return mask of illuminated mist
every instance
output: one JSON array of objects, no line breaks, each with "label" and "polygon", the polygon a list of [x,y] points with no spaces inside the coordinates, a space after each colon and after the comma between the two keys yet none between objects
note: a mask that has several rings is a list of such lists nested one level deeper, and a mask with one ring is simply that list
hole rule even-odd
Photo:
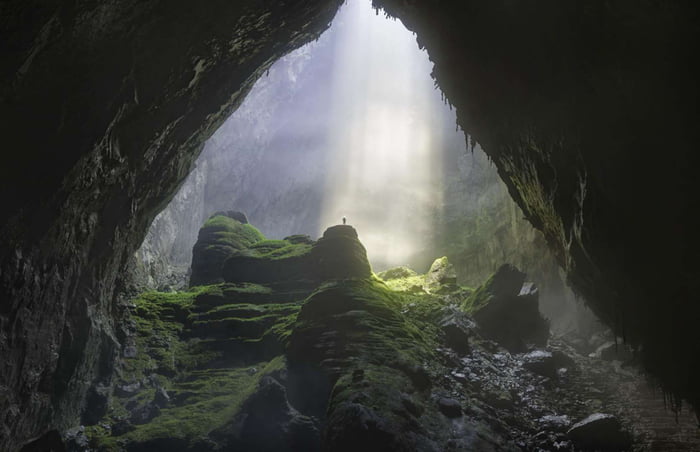
[{"label": "illuminated mist", "polygon": [[444,173],[457,167],[444,156],[466,153],[464,135],[455,129],[455,114],[444,102],[431,77],[432,64],[425,52],[419,49],[414,36],[399,23],[376,14],[369,1],[355,0],[343,5],[329,30],[317,41],[298,49],[276,62],[257,83],[239,108],[207,142],[194,170],[176,199],[189,204],[179,210],[194,212],[192,226],[181,230],[183,249],[192,249],[199,225],[214,211],[234,209],[247,213],[250,221],[271,239],[302,233],[318,238],[327,227],[340,223],[344,215],[357,230],[376,271],[392,266],[412,264],[411,257],[419,255],[434,258],[434,236],[443,211]]},{"label": "illuminated mist", "polygon": [[432,65],[424,51],[419,50],[414,38],[398,21],[388,20],[373,11],[369,2],[357,1],[348,3],[336,19],[338,28],[330,98],[332,114],[329,124],[328,147],[330,160],[326,180],[326,190],[320,224],[332,224],[345,215],[350,223],[356,226],[375,266],[387,266],[407,263],[407,259],[424,249],[432,237],[434,220],[440,213],[442,202],[441,172],[442,126],[435,121],[443,122],[448,111],[430,76]]}]

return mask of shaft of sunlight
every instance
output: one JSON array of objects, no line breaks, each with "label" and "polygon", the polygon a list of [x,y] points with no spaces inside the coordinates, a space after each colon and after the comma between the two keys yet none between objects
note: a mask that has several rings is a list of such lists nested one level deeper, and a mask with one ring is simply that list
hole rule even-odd
[{"label": "shaft of sunlight", "polygon": [[426,52],[419,49],[413,35],[398,21],[388,20],[381,14],[376,14],[369,1],[354,0],[347,3],[334,19],[339,35],[336,44],[331,95],[332,116],[327,138],[329,161],[324,202],[320,225],[336,224],[344,215],[359,232],[375,270],[405,263],[413,255],[428,247],[433,234],[432,225],[442,205],[441,170],[441,134],[443,127],[434,123],[437,115],[443,121],[444,113],[435,115],[435,111],[447,109],[431,78],[432,65]]}]

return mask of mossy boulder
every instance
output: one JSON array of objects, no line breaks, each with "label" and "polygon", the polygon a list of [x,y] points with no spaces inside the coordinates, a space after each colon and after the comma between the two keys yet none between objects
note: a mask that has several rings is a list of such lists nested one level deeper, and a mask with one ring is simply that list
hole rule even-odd
[{"label": "mossy boulder", "polygon": [[284,240],[267,240],[256,243],[243,251],[235,253],[226,260],[223,269],[223,277],[227,282],[238,283],[244,282],[265,283],[296,280],[317,282],[336,279],[359,278],[367,278],[371,276],[371,270],[364,246],[360,243],[356,230],[350,226],[340,225],[329,228],[317,242],[310,241],[307,236],[291,236]]},{"label": "mossy boulder", "polygon": [[462,304],[462,308],[476,320],[484,335],[495,340],[508,349],[516,352],[525,350],[531,344],[541,346],[545,345],[549,334],[549,322],[540,314],[538,306],[538,292],[536,286],[532,283],[525,283],[525,275],[512,265],[506,264],[498,269],[485,283],[474,291]]},{"label": "mossy boulder", "polygon": [[[190,280],[190,286],[198,286],[223,282],[222,271],[224,262],[235,253],[246,249],[265,238],[258,230],[247,222],[244,215],[237,212],[225,212],[216,214],[209,218],[199,231],[198,239],[193,248],[192,269]],[[240,221],[245,219],[245,223]]]}]

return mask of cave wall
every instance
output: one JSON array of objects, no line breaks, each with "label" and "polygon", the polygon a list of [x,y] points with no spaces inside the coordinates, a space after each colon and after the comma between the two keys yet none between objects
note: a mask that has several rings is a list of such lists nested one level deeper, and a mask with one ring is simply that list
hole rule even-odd
[{"label": "cave wall", "polygon": [[698,7],[692,2],[621,1],[617,2],[524,2],[514,1],[442,3],[440,9],[426,2],[374,1],[416,33],[419,43],[426,47],[435,64],[434,77],[458,112],[458,121],[495,162],[512,195],[529,221],[542,232],[575,289],[584,296],[595,313],[627,340],[641,348],[644,365],[669,390],[699,405],[700,340],[695,332],[700,316],[698,297],[698,222],[693,212],[699,193],[692,186],[697,165],[698,75]]},{"label": "cave wall", "polygon": [[[77,421],[89,383],[108,378],[110,358],[118,352],[118,304],[113,300],[120,270],[139,245],[149,225],[186,175],[203,142],[239,103],[255,79],[278,57],[321,33],[339,5],[339,1],[243,2],[208,1],[206,8],[182,1],[43,2],[13,0],[0,4],[0,40],[6,46],[0,68],[0,121],[5,150],[0,176],[0,197],[3,201],[0,258],[0,400],[0,448],[10,450],[52,427],[64,427]],[[634,343],[642,345],[647,368],[671,390],[698,405],[699,323],[698,285],[697,192],[694,188],[698,114],[698,12],[694,2],[631,1],[608,2],[440,1],[374,1],[416,33],[435,63],[434,77],[458,112],[459,124],[485,148],[529,221],[541,230],[569,277],[597,314]]]},{"label": "cave wall", "polygon": [[142,241],[147,228],[187,174],[204,141],[239,104],[256,79],[280,56],[318,36],[328,25],[339,5],[339,1],[243,2],[209,1],[205,7],[195,7],[189,1],[5,2],[0,6],[0,39],[7,47],[0,66],[1,85],[0,120],[5,148],[14,150],[3,155],[0,194],[3,203],[0,258],[0,414],[0,449],[9,451],[48,430],[78,424],[88,387],[97,380],[108,384],[112,358],[119,353],[119,315],[120,273]]}]

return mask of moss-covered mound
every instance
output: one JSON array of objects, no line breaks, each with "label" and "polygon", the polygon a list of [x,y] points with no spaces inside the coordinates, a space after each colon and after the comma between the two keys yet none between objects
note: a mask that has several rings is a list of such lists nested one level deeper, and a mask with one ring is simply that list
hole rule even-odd
[{"label": "moss-covered mound", "polygon": [[282,240],[266,240],[258,242],[244,250],[233,254],[227,259],[223,267],[223,278],[229,282],[244,282],[267,283],[283,281],[310,281],[317,282],[334,279],[357,278],[367,278],[372,274],[364,246],[360,243],[356,230],[350,226],[339,225],[327,229],[322,238],[315,243],[305,236],[292,236]]},{"label": "moss-covered mound", "polygon": [[524,351],[529,343],[541,346],[545,345],[549,334],[549,322],[543,318],[538,309],[538,297],[537,288],[531,283],[525,283],[525,274],[510,264],[505,264],[498,269],[485,283],[474,291],[462,304],[462,308],[473,316],[482,329],[485,335],[494,339],[510,350],[515,351]]},{"label": "moss-covered mound", "polygon": [[[133,322],[117,379],[108,398],[106,414],[86,429],[92,449],[136,451],[165,450],[194,452],[216,450],[275,451],[377,451],[510,450],[516,447],[511,438],[496,429],[499,413],[478,407],[471,395],[480,393],[482,383],[469,383],[465,373],[449,370],[478,358],[483,351],[474,322],[457,306],[468,305],[487,309],[502,294],[499,274],[467,300],[470,290],[456,286],[448,260],[439,258],[427,276],[403,269],[384,273],[396,290],[371,273],[364,249],[351,226],[331,227],[317,243],[296,235],[284,240],[263,240],[255,232],[239,243],[246,243],[226,261],[227,272],[244,262],[254,269],[241,265],[232,282],[195,287],[180,293],[147,292],[136,299],[131,314]],[[240,232],[244,224],[227,217],[213,217],[204,228],[224,225]],[[404,290],[419,279],[421,291]],[[495,369],[491,363],[482,368]]]},{"label": "moss-covered mound", "polygon": [[192,263],[192,271],[190,279],[190,286],[196,286],[223,282],[222,269],[225,260],[238,251],[244,250],[255,243],[264,240],[264,236],[254,227],[246,222],[239,221],[245,219],[244,215],[238,212],[219,212],[208,219],[199,232],[198,240],[193,248]]}]

